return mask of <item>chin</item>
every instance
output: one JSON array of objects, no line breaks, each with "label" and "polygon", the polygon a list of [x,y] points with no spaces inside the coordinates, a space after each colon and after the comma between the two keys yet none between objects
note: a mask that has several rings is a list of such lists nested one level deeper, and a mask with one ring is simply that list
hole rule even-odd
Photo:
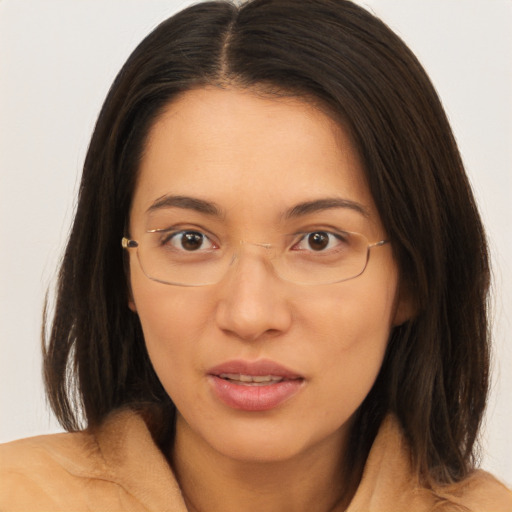
[{"label": "chin", "polygon": [[247,463],[254,463],[259,464],[284,462],[292,460],[303,452],[306,448],[305,443],[298,439],[286,439],[282,436],[276,436],[272,438],[260,435],[256,436],[239,434],[241,435],[231,435],[224,439],[219,439],[213,442],[215,450],[229,459]]},{"label": "chin", "polygon": [[229,421],[212,425],[201,437],[213,450],[222,456],[232,460],[248,463],[282,463],[292,461],[312,453],[323,445],[329,451],[340,449],[344,439],[345,427],[338,422],[328,425],[321,425],[307,417],[299,418],[277,419],[275,415],[262,415],[258,417],[248,414],[246,418],[239,418],[235,421]]}]

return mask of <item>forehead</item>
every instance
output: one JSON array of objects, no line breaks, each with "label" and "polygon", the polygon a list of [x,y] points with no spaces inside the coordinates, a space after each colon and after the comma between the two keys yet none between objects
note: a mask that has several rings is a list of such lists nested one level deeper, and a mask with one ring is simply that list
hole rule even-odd
[{"label": "forehead", "polygon": [[278,98],[264,97],[248,91],[210,87],[188,91],[170,103],[152,127],[142,159],[132,207],[132,214],[141,215],[159,198],[166,195],[192,196],[219,204],[223,210],[252,215],[291,207],[295,204],[327,197],[336,197],[360,202],[369,212],[374,212],[374,206],[357,152],[347,131],[327,115],[307,101],[295,98]]}]

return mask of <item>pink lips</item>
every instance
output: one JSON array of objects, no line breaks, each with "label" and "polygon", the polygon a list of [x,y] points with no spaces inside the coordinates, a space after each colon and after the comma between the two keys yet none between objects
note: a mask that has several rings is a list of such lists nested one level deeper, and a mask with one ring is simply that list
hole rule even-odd
[{"label": "pink lips", "polygon": [[232,408],[247,411],[266,411],[277,407],[295,395],[301,388],[304,382],[303,377],[272,361],[262,360],[253,362],[247,361],[236,360],[223,363],[213,368],[208,371],[209,381],[216,396],[226,405]]}]

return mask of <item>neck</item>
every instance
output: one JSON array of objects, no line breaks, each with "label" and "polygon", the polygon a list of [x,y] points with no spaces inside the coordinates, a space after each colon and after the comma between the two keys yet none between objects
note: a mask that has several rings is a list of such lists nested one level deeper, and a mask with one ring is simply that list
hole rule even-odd
[{"label": "neck", "polygon": [[171,461],[187,505],[189,512],[232,512],[242,510],[246,512],[280,512],[284,510],[330,512],[344,511],[356,490],[351,486],[347,485],[348,479],[342,463],[345,450],[346,436],[335,435],[302,453],[286,460],[272,461],[236,460],[219,453],[197,436],[189,427],[180,415],[178,415],[175,444],[171,456]]}]

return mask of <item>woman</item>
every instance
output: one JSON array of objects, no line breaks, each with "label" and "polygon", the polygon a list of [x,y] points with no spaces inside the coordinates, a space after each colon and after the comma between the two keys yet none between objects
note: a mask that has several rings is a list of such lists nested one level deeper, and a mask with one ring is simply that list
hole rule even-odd
[{"label": "woman", "polygon": [[[512,495],[493,477],[474,468],[474,445],[485,404],[488,379],[487,298],[489,274],[485,236],[451,131],[433,88],[414,56],[386,26],[350,1],[250,1],[239,8],[224,2],[203,3],[185,10],[162,24],[135,50],[116,79],[101,112],[86,159],[75,220],[61,270],[56,310],[45,352],[45,374],[50,401],[62,425],[72,433],[16,442],[2,447],[2,509],[9,510],[260,510],[509,510]],[[87,428],[80,431],[82,410]]]}]

